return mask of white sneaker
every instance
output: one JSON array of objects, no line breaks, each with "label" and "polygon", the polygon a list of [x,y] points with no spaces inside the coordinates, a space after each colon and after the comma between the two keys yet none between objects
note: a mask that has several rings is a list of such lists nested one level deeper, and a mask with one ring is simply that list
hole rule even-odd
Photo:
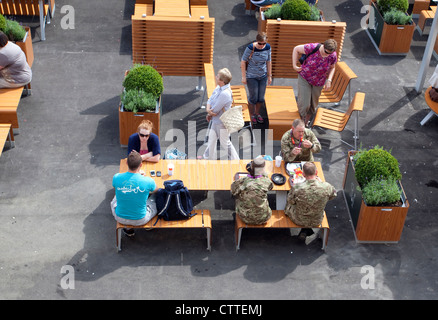
[{"label": "white sneaker", "polygon": [[305,242],[306,245],[308,245],[314,241],[314,240],[318,238],[318,233],[315,233],[311,235],[306,237]]}]

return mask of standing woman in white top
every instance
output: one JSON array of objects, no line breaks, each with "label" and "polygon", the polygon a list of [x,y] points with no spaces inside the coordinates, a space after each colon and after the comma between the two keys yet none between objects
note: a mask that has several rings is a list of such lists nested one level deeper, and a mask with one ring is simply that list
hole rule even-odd
[{"label": "standing woman in white top", "polygon": [[[239,156],[231,142],[228,131],[225,127],[220,119],[221,115],[232,106],[232,92],[229,84],[232,78],[230,71],[226,68],[220,69],[216,77],[217,86],[208,100],[206,109],[207,113],[207,120],[212,122],[208,137],[208,144],[203,156],[204,159],[217,160],[217,139],[219,139],[221,148],[227,155],[227,160],[238,160]],[[221,159],[226,157],[221,155],[220,159]]]},{"label": "standing woman in white top", "polygon": [[9,41],[7,36],[2,32],[0,30],[0,88],[15,88],[24,86],[31,82],[32,76],[32,72],[27,62],[25,54],[19,46]]}]

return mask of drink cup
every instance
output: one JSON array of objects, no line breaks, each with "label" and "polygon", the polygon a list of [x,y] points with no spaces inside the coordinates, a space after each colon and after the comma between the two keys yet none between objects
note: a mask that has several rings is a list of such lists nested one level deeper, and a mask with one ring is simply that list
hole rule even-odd
[{"label": "drink cup", "polygon": [[275,165],[276,167],[280,167],[281,166],[282,158],[281,156],[276,156],[275,159]]},{"label": "drink cup", "polygon": [[168,175],[171,176],[172,176],[174,171],[174,167],[173,163],[169,163],[168,166]]}]

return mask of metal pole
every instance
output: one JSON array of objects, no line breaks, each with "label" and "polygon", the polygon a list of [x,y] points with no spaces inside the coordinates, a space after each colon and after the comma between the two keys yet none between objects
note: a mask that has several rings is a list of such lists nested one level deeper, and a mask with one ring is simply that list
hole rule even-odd
[{"label": "metal pole", "polygon": [[[426,72],[425,72],[430,62],[438,32],[437,16],[436,12],[435,14],[430,33],[428,37],[428,39],[423,58],[420,68],[415,88],[417,92],[417,93],[421,93],[422,91],[425,80]],[[438,0],[434,0],[434,2],[437,2]]]}]

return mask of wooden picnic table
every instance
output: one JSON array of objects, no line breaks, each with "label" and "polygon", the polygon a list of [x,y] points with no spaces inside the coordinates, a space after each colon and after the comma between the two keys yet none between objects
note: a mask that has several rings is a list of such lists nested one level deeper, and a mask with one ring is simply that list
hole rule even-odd
[{"label": "wooden picnic table", "polygon": [[[207,160],[188,159],[184,160],[161,160],[157,163],[147,162],[143,162],[140,170],[145,173],[146,176],[150,176],[150,170],[161,171],[161,177],[152,177],[155,181],[158,188],[163,188],[165,180],[182,180],[187,188],[194,191],[207,191],[230,190],[234,177],[237,172],[246,172],[246,166],[251,160]],[[287,193],[290,189],[289,180],[283,185],[274,185],[273,191],[276,191],[276,210],[284,210],[286,202]],[[282,173],[288,180],[289,176],[286,172],[284,160],[280,167],[276,167],[273,161],[265,161],[265,171],[270,178],[273,173]],[[120,173],[128,171],[127,159],[125,158],[120,160]],[[317,168],[318,175],[325,182],[323,171],[320,162],[314,162]],[[168,163],[174,164],[174,175],[168,176]]]}]

